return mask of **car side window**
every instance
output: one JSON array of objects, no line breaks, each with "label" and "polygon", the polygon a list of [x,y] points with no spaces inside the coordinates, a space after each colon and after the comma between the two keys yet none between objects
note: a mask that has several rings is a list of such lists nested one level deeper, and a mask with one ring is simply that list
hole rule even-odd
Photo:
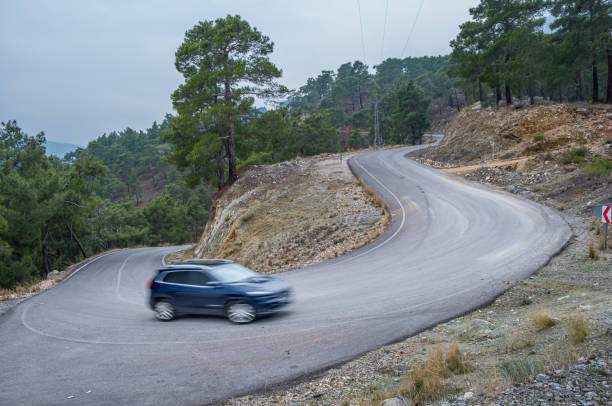
[{"label": "car side window", "polygon": [[201,271],[178,271],[174,272],[168,273],[164,279],[164,282],[171,283],[200,286],[204,286],[213,279]]},{"label": "car side window", "polygon": [[187,284],[199,286],[205,286],[208,282],[212,281],[210,280],[212,279],[202,272],[196,271],[193,271],[189,272],[189,283]]},{"label": "car side window", "polygon": [[178,272],[172,272],[168,273],[164,279],[164,282],[170,283],[185,284],[190,284],[189,281],[189,272],[184,271],[180,271]]}]

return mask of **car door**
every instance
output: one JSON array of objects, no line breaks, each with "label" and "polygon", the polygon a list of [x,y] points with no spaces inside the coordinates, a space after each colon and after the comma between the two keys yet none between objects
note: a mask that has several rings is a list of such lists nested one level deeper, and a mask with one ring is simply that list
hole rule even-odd
[{"label": "car door", "polygon": [[209,282],[215,282],[211,275],[204,271],[192,271],[189,276],[190,278],[190,285],[193,286],[192,297],[192,305],[195,310],[200,313],[221,313],[224,311],[225,295],[225,290],[223,286],[217,284],[209,285]]},{"label": "car door", "polygon": [[176,270],[178,271],[169,272],[165,277],[163,281],[164,285],[164,292],[169,295],[172,299],[179,312],[188,312],[192,311],[192,292],[194,288],[190,286],[190,271],[184,270]]}]

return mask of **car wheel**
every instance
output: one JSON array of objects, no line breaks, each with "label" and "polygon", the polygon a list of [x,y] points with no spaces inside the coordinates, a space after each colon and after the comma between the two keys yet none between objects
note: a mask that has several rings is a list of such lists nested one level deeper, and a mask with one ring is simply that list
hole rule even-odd
[{"label": "car wheel", "polygon": [[243,301],[236,301],[228,303],[226,310],[226,315],[229,320],[234,323],[239,324],[244,324],[253,321],[256,315],[256,312],[253,306]]},{"label": "car wheel", "polygon": [[154,309],[155,311],[155,315],[158,320],[164,321],[168,321],[172,320],[175,316],[175,311],[174,307],[169,301],[162,300],[155,303]]}]

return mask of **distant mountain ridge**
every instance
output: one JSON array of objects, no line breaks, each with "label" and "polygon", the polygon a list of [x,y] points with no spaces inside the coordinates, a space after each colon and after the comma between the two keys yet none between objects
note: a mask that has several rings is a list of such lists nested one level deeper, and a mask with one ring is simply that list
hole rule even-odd
[{"label": "distant mountain ridge", "polygon": [[60,142],[50,141],[47,140],[45,143],[46,153],[49,156],[53,155],[61,158],[66,154],[74,151],[78,148],[82,148],[81,146],[74,144]]}]

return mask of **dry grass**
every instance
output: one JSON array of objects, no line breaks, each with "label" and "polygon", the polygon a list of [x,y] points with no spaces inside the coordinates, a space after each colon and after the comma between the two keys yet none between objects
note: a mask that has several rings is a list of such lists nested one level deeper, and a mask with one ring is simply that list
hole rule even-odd
[{"label": "dry grass", "polygon": [[466,355],[461,352],[458,344],[456,340],[454,340],[451,345],[445,359],[445,364],[447,369],[456,374],[461,374],[469,372],[472,366],[470,365]]},{"label": "dry grass", "polygon": [[388,212],[386,205],[386,204],[374,190],[373,188],[366,184],[365,184],[361,178],[358,178],[357,182],[361,187],[366,194],[370,197],[376,206],[380,207],[383,210],[383,214],[384,213]]},{"label": "dry grass", "polygon": [[550,369],[554,369],[565,368],[569,366],[574,365],[582,354],[582,352],[574,346],[570,346],[564,341],[560,341],[552,346],[545,355],[547,360],[548,366]]},{"label": "dry grass", "polygon": [[582,315],[574,315],[568,319],[567,330],[568,339],[573,343],[576,344],[584,342],[589,333],[593,330],[590,322]]},{"label": "dry grass", "polygon": [[448,392],[443,381],[444,379],[448,378],[453,374],[461,374],[469,372],[472,368],[468,361],[467,356],[461,352],[457,341],[453,341],[445,356],[441,346],[437,346],[429,356],[423,363],[412,368],[409,374],[403,377],[400,382],[399,391],[399,395],[407,397],[417,403],[430,401],[443,398]]},{"label": "dry grass", "polygon": [[479,371],[472,376],[470,381],[475,392],[492,393],[508,388],[512,386],[512,381],[500,373],[498,366],[496,365],[489,369]]},{"label": "dry grass", "polygon": [[596,260],[599,258],[598,253],[593,240],[591,240],[589,246],[589,258]]},{"label": "dry grass", "polygon": [[519,351],[532,346],[535,344],[534,340],[529,336],[518,330],[514,330],[506,335],[505,343],[505,347],[506,353],[511,353],[517,351]]},{"label": "dry grass", "polygon": [[441,350],[436,350],[425,363],[412,369],[409,374],[402,378],[400,382],[399,394],[409,398],[416,402],[425,402],[443,398],[446,394],[445,388],[443,382],[443,375],[444,369],[440,362],[442,354]]},{"label": "dry grass", "polygon": [[19,298],[25,296],[34,294],[47,289],[52,286],[57,282],[53,281],[47,280],[42,280],[31,285],[21,285],[17,286],[13,289],[0,289],[0,301],[11,300]]},{"label": "dry grass", "polygon": [[557,321],[554,319],[552,317],[549,310],[544,308],[540,308],[533,311],[529,316],[529,320],[532,326],[540,330],[542,330],[550,328],[557,324]]}]

